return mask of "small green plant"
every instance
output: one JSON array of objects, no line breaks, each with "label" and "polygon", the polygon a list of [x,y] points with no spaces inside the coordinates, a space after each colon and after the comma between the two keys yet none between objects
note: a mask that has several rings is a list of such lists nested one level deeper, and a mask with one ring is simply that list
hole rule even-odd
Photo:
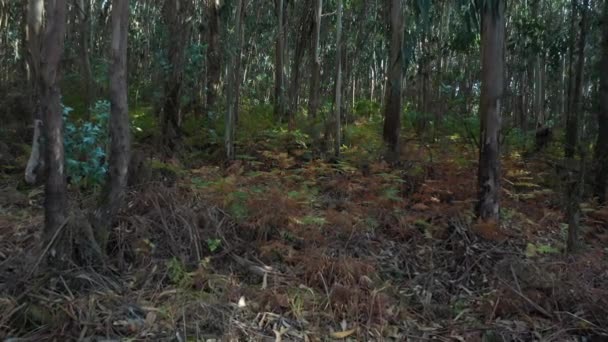
[{"label": "small green plant", "polygon": [[91,110],[91,115],[90,120],[82,122],[71,120],[70,115],[72,108],[63,105],[63,114],[65,125],[65,135],[64,140],[67,170],[67,174],[70,178],[72,183],[85,187],[101,185],[104,182],[107,170],[106,148],[108,141],[108,122],[110,110],[110,102],[106,100],[101,100],[96,102]]},{"label": "small green plant", "polygon": [[246,204],[249,197],[249,193],[242,191],[235,191],[227,195],[229,202],[228,211],[233,217],[233,218],[240,222],[244,221],[249,215],[248,209]]},{"label": "small green plant", "polygon": [[298,222],[304,225],[318,226],[320,227],[326,224],[326,219],[323,217],[311,215],[309,215],[302,217]]},{"label": "small green plant", "polygon": [[215,238],[211,239],[208,239],[206,240],[209,251],[213,253],[219,249],[221,245],[221,239]]},{"label": "small green plant", "polygon": [[191,281],[191,275],[187,272],[185,267],[182,262],[175,257],[173,257],[167,264],[167,271],[169,279],[172,283],[179,286],[184,287]]},{"label": "small green plant", "polygon": [[525,253],[528,258],[531,258],[540,255],[554,254],[558,254],[560,251],[559,249],[555,247],[548,244],[538,244],[528,243],[526,247],[526,249]]},{"label": "small green plant", "polygon": [[397,202],[402,202],[403,200],[400,195],[400,193],[399,189],[393,188],[387,188],[383,193],[383,197],[392,201]]}]

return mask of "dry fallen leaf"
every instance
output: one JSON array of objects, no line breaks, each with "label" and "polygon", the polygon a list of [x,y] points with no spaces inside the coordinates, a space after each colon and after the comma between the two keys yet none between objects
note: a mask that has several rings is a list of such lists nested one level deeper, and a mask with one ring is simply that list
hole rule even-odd
[{"label": "dry fallen leaf", "polygon": [[146,315],[145,322],[146,326],[152,326],[156,320],[157,316],[155,312],[150,312]]},{"label": "dry fallen leaf", "polygon": [[354,327],[353,329],[337,332],[333,332],[329,335],[333,338],[338,339],[342,339],[347,337],[355,333],[356,331],[356,329]]},{"label": "dry fallen leaf", "polygon": [[417,211],[425,211],[429,209],[429,207],[423,203],[418,203],[412,206],[412,210]]}]

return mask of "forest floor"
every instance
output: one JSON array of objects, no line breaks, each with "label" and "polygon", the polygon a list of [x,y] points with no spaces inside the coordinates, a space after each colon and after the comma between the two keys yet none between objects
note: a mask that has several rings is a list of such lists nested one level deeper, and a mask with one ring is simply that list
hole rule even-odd
[{"label": "forest floor", "polygon": [[[175,160],[159,163],[162,177],[133,188],[110,237],[107,270],[75,268],[59,272],[39,272],[39,233],[43,224],[42,187],[21,191],[3,189],[0,217],[0,338],[21,337],[9,341],[70,340],[92,341],[131,340],[202,341],[212,340],[299,341],[341,340],[354,341],[608,341],[608,210],[583,204],[583,251],[569,257],[563,253],[565,228],[559,189],[553,186],[554,173],[540,157],[525,161],[515,152],[504,157],[501,226],[476,223],[473,218],[476,193],[476,154],[460,144],[424,147],[412,144],[409,151],[420,159],[393,167],[381,162],[364,163],[305,160],[300,150],[286,151],[261,143],[240,160],[224,166],[200,165],[185,167]],[[73,195],[74,211],[94,201],[82,195]]]}]

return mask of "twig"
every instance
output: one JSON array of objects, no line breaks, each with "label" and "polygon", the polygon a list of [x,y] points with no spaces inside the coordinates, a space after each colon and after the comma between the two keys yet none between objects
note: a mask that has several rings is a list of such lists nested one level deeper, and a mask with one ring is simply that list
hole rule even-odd
[{"label": "twig", "polygon": [[60,226],[56,230],[50,241],[48,243],[42,253],[39,257],[36,262],[33,266],[28,275],[28,278],[32,276],[33,274],[37,269],[42,260],[46,255],[53,244],[63,229],[67,224],[69,222],[70,216],[68,216]]},{"label": "twig", "polygon": [[327,300],[328,302],[326,308],[331,306],[331,300],[329,291],[327,285],[321,272],[318,272],[318,273],[321,278],[325,291],[327,296]]},{"label": "twig", "polygon": [[553,319],[554,317],[553,315],[543,308],[516,289],[514,288],[505,281],[501,279],[498,279],[502,284],[506,286],[512,291],[523,299],[531,305],[537,310],[544,315],[549,318]]}]

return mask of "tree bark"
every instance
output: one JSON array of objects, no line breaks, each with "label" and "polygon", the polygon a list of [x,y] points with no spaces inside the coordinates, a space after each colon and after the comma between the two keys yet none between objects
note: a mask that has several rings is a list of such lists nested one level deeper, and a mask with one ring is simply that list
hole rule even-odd
[{"label": "tree bark", "polygon": [[228,160],[234,159],[235,155],[236,116],[239,109],[239,104],[240,76],[242,47],[244,36],[243,37],[244,29],[243,31],[246,4],[246,0],[238,0],[235,18],[236,24],[233,42],[236,47],[236,51],[232,53],[230,64],[231,68],[228,73],[227,94],[226,98],[227,102],[227,108],[225,120],[225,144],[226,156]]},{"label": "tree bark", "polygon": [[598,127],[597,141],[595,147],[595,152],[594,156],[595,162],[595,178],[594,195],[598,197],[600,203],[606,204],[606,193],[608,182],[608,1],[605,1],[603,19],[603,32],[601,50],[601,60],[599,65],[600,83],[599,96]]},{"label": "tree bark", "polygon": [[43,236],[43,241],[45,245],[49,244],[53,246],[48,256],[58,264],[69,258],[69,250],[64,238],[60,237],[60,232],[67,222],[67,191],[65,170],[64,133],[59,82],[61,74],[59,69],[64,47],[64,38],[66,27],[66,1],[62,0],[46,1],[46,26],[41,56],[41,71],[40,75],[41,103],[44,125],[44,133],[46,144],[45,155],[48,168],[45,190],[45,226]]},{"label": "tree bark", "polygon": [[321,70],[321,62],[319,53],[320,49],[320,34],[322,14],[322,0],[315,0],[315,9],[312,34],[313,32],[313,45],[311,51],[311,76],[310,81],[308,114],[312,119],[316,119],[317,113],[319,106],[319,93]]},{"label": "tree bark", "polygon": [[292,70],[291,82],[288,96],[290,104],[288,112],[289,128],[291,130],[295,128],[295,117],[297,110],[299,97],[300,75],[300,68],[304,54],[308,36],[309,35],[307,31],[309,27],[311,11],[307,8],[306,8],[300,19],[294,57],[291,70]]},{"label": "tree bark", "polygon": [[285,55],[285,40],[284,17],[285,11],[284,0],[275,0],[276,12],[278,23],[275,52],[275,114],[280,120],[284,120],[286,112],[285,93],[285,61],[284,63]]},{"label": "tree bark", "polygon": [[207,0],[207,15],[208,21],[207,44],[207,67],[206,112],[211,113],[215,111],[215,106],[219,93],[219,88],[221,73],[221,60],[220,37],[220,12],[218,0]]},{"label": "tree bark", "polygon": [[36,183],[45,171],[45,160],[42,141],[44,127],[43,122],[43,114],[41,106],[41,58],[42,40],[44,39],[43,24],[44,3],[43,0],[28,0],[27,9],[26,43],[27,49],[27,76],[30,88],[29,95],[30,102],[32,103],[34,127],[34,131],[30,156],[25,171],[25,179],[28,184],[32,184]]},{"label": "tree bark", "polygon": [[163,16],[165,23],[168,27],[168,59],[170,66],[170,71],[165,81],[165,90],[161,124],[161,131],[163,142],[163,147],[167,148],[168,152],[172,152],[175,148],[181,136],[181,107],[180,103],[185,59],[185,51],[189,38],[190,32],[190,28],[186,18],[189,13],[191,2],[184,0],[166,0],[163,7]]},{"label": "tree bark", "polygon": [[[580,31],[578,39],[576,65],[574,66],[573,74],[571,73],[571,98],[566,121],[565,154],[565,158],[573,158],[578,142],[579,119],[581,108],[583,78],[585,41],[586,43],[587,9],[589,4],[589,0],[584,0],[581,8]],[[578,2],[577,0],[572,0],[572,11],[576,10]],[[571,13],[574,17],[575,12]],[[573,31],[573,35],[577,34]],[[570,52],[574,55],[574,51]]]},{"label": "tree bark", "polygon": [[[110,69],[110,92],[111,110],[109,123],[110,137],[109,172],[104,195],[102,199],[102,214],[107,228],[122,205],[128,178],[128,170],[131,148],[131,138],[128,108],[127,73],[128,20],[129,16],[129,0],[113,0],[112,9],[111,64]],[[100,248],[104,249],[108,232],[103,232]]]},{"label": "tree bark", "polygon": [[479,201],[477,211],[478,217],[485,221],[499,221],[500,169],[500,143],[501,117],[501,101],[503,93],[504,53],[505,21],[504,14],[505,0],[496,1],[486,1],[482,8],[481,55],[482,70],[481,79],[480,114],[481,124],[478,180],[479,194]]},{"label": "tree bark", "polygon": [[84,96],[85,106],[85,111],[89,113],[94,100],[94,94],[93,77],[90,60],[90,36],[91,32],[90,25],[91,10],[90,5],[90,1],[79,0],[79,4],[77,9],[79,22],[80,48],[80,56],[81,60],[83,88],[85,92]]},{"label": "tree bark", "polygon": [[391,36],[388,48],[390,52],[390,57],[388,69],[388,81],[386,91],[386,103],[384,117],[383,137],[392,160],[398,158],[399,144],[399,135],[401,127],[400,119],[402,108],[402,91],[403,69],[403,27],[404,23],[402,5],[401,0],[391,0],[390,9],[390,26]]},{"label": "tree bark", "polygon": [[335,131],[334,152],[336,157],[339,157],[340,153],[341,139],[341,102],[342,88],[342,10],[343,12],[342,4],[342,0],[337,0],[337,15],[336,38],[336,68],[335,91],[334,111]]}]

